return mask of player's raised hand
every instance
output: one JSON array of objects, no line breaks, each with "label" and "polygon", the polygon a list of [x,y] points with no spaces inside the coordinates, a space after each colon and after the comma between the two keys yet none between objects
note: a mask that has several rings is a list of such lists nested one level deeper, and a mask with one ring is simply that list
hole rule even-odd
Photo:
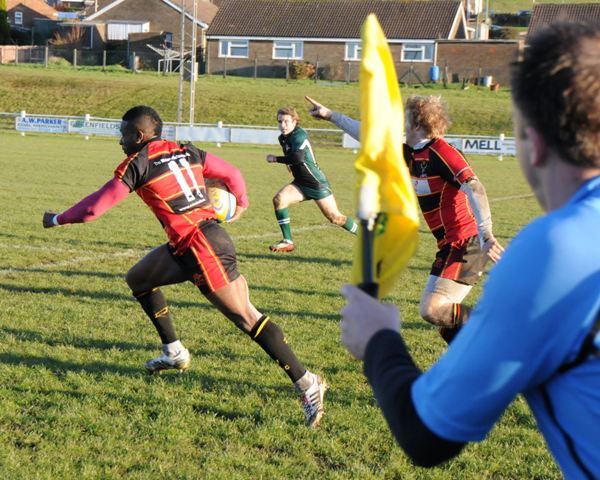
[{"label": "player's raised hand", "polygon": [[485,242],[482,249],[486,256],[495,263],[497,263],[501,257],[504,251],[504,249],[500,243],[493,236],[488,239]]},{"label": "player's raised hand", "polygon": [[277,161],[277,159],[275,155],[268,154],[270,155],[267,155],[266,159],[268,163],[276,163]]},{"label": "player's raised hand", "polygon": [[59,225],[60,224],[54,222],[54,218],[58,215],[56,212],[48,211],[46,211],[43,216],[43,227],[46,228],[51,228]]},{"label": "player's raised hand", "polygon": [[330,120],[332,114],[331,110],[310,97],[305,95],[305,98],[312,106],[309,112],[313,117],[318,119],[325,120]]},{"label": "player's raised hand", "polygon": [[400,328],[400,315],[397,306],[382,303],[370,296],[354,285],[343,285],[342,292],[348,302],[341,311],[342,319],[340,323],[342,342],[353,356],[359,360],[363,359],[368,342],[379,330],[390,329],[398,332]]}]

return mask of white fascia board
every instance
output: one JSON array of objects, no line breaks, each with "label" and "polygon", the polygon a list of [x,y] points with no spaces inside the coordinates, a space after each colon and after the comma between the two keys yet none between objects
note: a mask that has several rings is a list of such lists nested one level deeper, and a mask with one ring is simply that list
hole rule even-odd
[{"label": "white fascia board", "polygon": [[90,27],[95,27],[99,24],[92,22],[81,21],[79,22],[61,22],[60,25],[63,26],[71,26]]},{"label": "white fascia board", "polygon": [[[238,40],[261,41],[276,41],[280,40],[285,41],[321,42],[336,43],[355,42],[361,42],[361,38],[339,38],[331,39],[333,38],[297,37],[267,37],[245,36],[210,35],[209,34],[205,37],[209,40]],[[394,44],[401,43],[429,43],[433,44],[437,41],[433,39],[388,39],[388,43]]]},{"label": "white fascia board", "polygon": [[[194,17],[186,11],[186,16],[189,20],[194,21],[199,26],[204,29],[208,28],[208,24],[207,24],[200,20],[192,18]],[[162,0],[163,2],[169,6],[174,9],[180,14],[181,14],[181,7],[176,4],[168,0]]]},{"label": "white fascia board", "polygon": [[[456,30],[457,32],[458,30],[458,23],[462,23],[465,28],[465,32],[467,28],[467,24],[464,10],[461,5],[457,10],[457,12],[451,28],[451,32]],[[450,39],[450,33],[446,39]]]},{"label": "white fascia board", "polygon": [[92,20],[108,11],[114,7],[124,2],[126,0],[117,0],[107,5],[107,6],[101,9],[97,12],[85,18],[86,22],[88,20]]},{"label": "white fascia board", "polygon": [[[85,20],[93,20],[111,9],[116,6],[122,3],[127,0],[117,0],[102,9],[86,18]],[[168,0],[161,0],[165,3],[180,13],[181,13],[181,9],[175,4]],[[205,29],[209,26],[207,24],[197,19],[196,18],[195,23],[202,28]],[[189,14],[186,13],[186,16],[189,20],[194,21],[193,17]]]},{"label": "white fascia board", "polygon": [[124,25],[149,25],[150,21],[126,20],[108,20],[104,23],[108,24],[119,25],[119,24]]}]

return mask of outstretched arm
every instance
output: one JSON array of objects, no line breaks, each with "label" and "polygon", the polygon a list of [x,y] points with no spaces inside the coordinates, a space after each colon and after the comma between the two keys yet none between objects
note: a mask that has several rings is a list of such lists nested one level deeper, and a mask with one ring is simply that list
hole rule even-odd
[{"label": "outstretched arm", "polygon": [[308,111],[314,118],[331,121],[333,123],[339,128],[356,140],[359,140],[360,132],[360,122],[344,115],[338,112],[333,111],[306,95],[305,98],[313,107]]},{"label": "outstretched arm", "polygon": [[487,195],[483,185],[475,176],[462,184],[460,189],[466,194],[476,219],[480,243],[484,252],[492,262],[497,262],[500,258],[505,249],[502,246],[493,236],[491,214]]},{"label": "outstretched arm", "polygon": [[98,190],[86,197],[76,204],[61,214],[53,212],[45,212],[43,218],[43,224],[44,228],[50,228],[56,226],[67,224],[88,222],[97,218],[127,197],[130,192],[129,188],[118,179],[113,178]]}]

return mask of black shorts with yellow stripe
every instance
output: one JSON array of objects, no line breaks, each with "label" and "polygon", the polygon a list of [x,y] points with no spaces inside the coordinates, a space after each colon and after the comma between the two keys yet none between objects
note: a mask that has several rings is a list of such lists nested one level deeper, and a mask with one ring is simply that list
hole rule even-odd
[{"label": "black shorts with yellow stripe", "polygon": [[203,294],[214,292],[234,281],[240,274],[237,267],[235,246],[227,232],[213,220],[207,220],[200,224],[188,247],[181,255],[177,254],[175,248],[168,245],[169,252],[182,269],[192,283],[198,287]]}]

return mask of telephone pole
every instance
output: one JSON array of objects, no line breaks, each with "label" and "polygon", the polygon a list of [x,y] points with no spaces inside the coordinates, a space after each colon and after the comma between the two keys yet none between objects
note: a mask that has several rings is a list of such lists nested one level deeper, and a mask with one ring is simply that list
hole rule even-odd
[{"label": "telephone pole", "polygon": [[[188,108],[189,116],[188,123],[192,126],[195,120],[195,91],[197,76],[196,59],[197,61],[197,25],[196,20],[197,4],[197,0],[193,0],[191,14],[187,14],[185,6],[185,0],[181,0],[180,49],[180,68],[177,117],[177,123],[183,123],[184,84],[186,72],[190,83],[189,86],[188,96],[189,104]],[[185,61],[186,51],[185,47],[186,43],[186,24],[185,26],[186,15],[190,15],[192,21],[191,34],[191,50],[189,54],[189,61]]]},{"label": "telephone pole", "polygon": [[182,123],[183,102],[183,91],[184,73],[185,37],[185,0],[181,0],[181,12],[180,35],[180,54],[179,77],[178,102],[177,117],[177,122]]},{"label": "telephone pole", "polygon": [[192,9],[193,7],[192,30],[192,44],[190,60],[190,79],[189,102],[189,120],[190,126],[193,126],[195,115],[195,91],[197,76],[196,58],[197,54],[197,31],[196,14],[197,0],[193,0]]}]

